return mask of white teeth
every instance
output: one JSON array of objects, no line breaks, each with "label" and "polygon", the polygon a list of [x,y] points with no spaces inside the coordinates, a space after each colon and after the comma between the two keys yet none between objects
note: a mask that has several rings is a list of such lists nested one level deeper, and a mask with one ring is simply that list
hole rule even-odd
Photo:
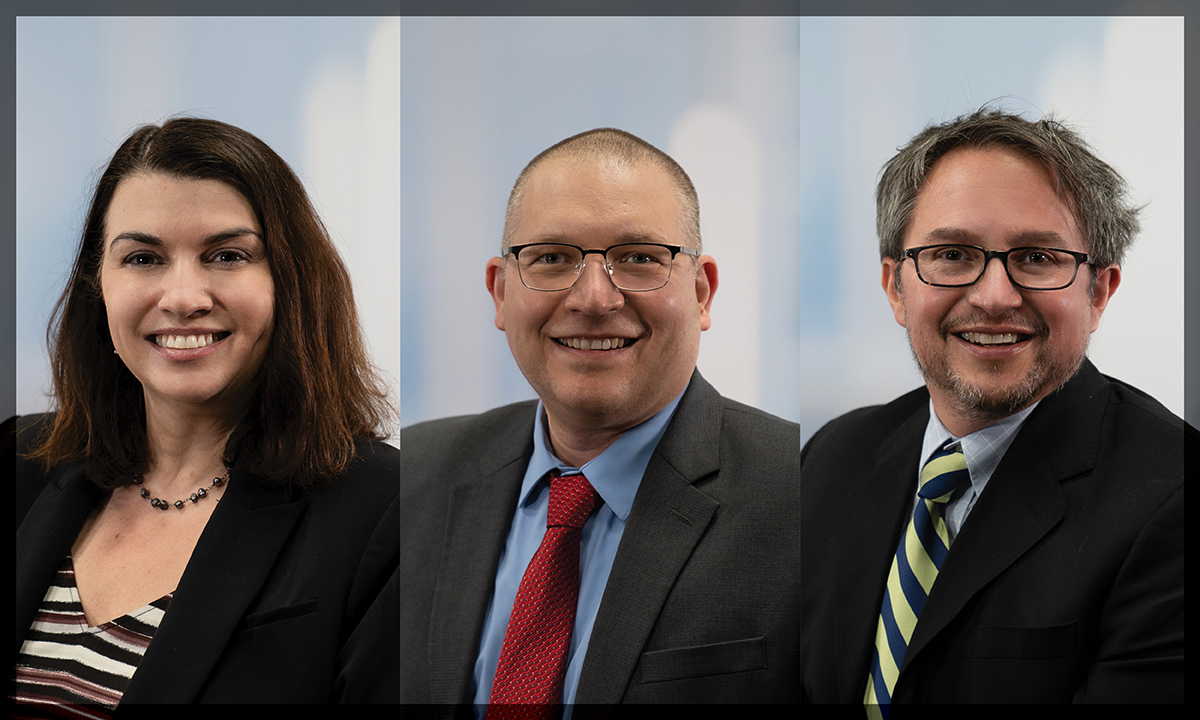
[{"label": "white teeth", "polygon": [[206,334],[204,335],[155,335],[155,343],[161,347],[176,349],[192,349],[205,347],[213,342],[213,334]]},{"label": "white teeth", "polygon": [[982,333],[965,332],[960,334],[963,339],[974,344],[983,345],[1011,344],[1017,342],[1018,336],[1015,334],[998,334],[994,335]]},{"label": "white teeth", "polygon": [[563,338],[558,341],[569,347],[577,349],[602,350],[616,349],[624,347],[626,339],[622,338],[588,339],[586,338]]}]

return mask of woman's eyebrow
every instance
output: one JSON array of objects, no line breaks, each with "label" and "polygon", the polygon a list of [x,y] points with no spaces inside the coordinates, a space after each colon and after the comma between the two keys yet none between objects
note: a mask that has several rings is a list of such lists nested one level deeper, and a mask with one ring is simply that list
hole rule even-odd
[{"label": "woman's eyebrow", "polygon": [[[204,245],[208,246],[241,236],[251,235],[262,241],[261,234],[250,228],[241,227],[232,228],[215,233],[205,239]],[[126,231],[115,236],[110,242],[110,249],[119,241],[124,240],[154,246],[162,246],[163,242],[160,238],[152,234],[140,231]]]}]

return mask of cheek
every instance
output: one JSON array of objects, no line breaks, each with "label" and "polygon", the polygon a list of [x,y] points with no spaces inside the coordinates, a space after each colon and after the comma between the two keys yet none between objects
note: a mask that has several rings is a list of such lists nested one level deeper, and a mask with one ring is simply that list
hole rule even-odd
[{"label": "cheek", "polygon": [[932,336],[940,334],[940,328],[942,321],[947,315],[953,304],[940,303],[934,298],[927,296],[913,297],[918,293],[909,293],[903,307],[903,324],[910,334]]},{"label": "cheek", "polygon": [[259,311],[264,318],[264,322],[265,332],[269,334],[273,330],[275,313],[275,302],[273,293],[268,292],[261,302]]},{"label": "cheek", "polygon": [[[626,295],[626,301],[645,322],[653,327],[665,328],[676,327],[681,331],[688,330],[695,326],[698,332],[698,319],[700,315],[700,307],[695,303],[694,295],[689,295],[684,288],[667,294],[665,289],[642,294],[632,293]],[[655,296],[656,292],[662,295]]]},{"label": "cheek", "polygon": [[136,287],[118,282],[113,282],[102,275],[100,286],[101,290],[101,300],[104,306],[110,331],[114,338],[127,333],[136,332],[142,313],[141,306]]},{"label": "cheek", "polygon": [[274,286],[269,273],[264,273],[245,286],[242,305],[245,309],[246,316],[253,319],[254,325],[258,327],[264,336],[269,337],[274,327],[275,305]]},{"label": "cheek", "polygon": [[556,305],[550,294],[535,293],[531,292],[522,293],[517,297],[510,293],[504,307],[504,315],[507,333],[523,336],[535,336],[539,334],[541,326],[553,315]]}]

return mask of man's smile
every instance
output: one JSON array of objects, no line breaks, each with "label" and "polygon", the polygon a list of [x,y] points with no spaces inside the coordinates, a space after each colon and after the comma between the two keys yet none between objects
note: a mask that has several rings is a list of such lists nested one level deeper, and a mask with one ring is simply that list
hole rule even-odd
[{"label": "man's smile", "polygon": [[1009,345],[1025,341],[1032,338],[1032,335],[1020,333],[1001,333],[991,334],[976,332],[963,332],[955,334],[965,341],[974,345],[985,346]]},{"label": "man's smile", "polygon": [[607,350],[618,349],[632,345],[636,342],[638,338],[608,337],[573,337],[571,338],[552,338],[559,344],[570,348],[586,350]]}]

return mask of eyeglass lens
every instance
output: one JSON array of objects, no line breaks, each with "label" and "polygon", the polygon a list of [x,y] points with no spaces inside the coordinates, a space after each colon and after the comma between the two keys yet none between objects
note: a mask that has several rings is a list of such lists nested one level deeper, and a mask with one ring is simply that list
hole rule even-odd
[{"label": "eyeglass lens", "polygon": [[[1046,248],[1016,248],[1007,255],[1007,269],[1013,281],[1022,286],[1034,289],[1041,288],[1057,288],[1071,284],[1078,264],[1074,255]],[[974,283],[984,273],[985,257],[983,251],[975,247],[949,245],[926,248],[918,253],[917,264],[921,277],[928,283],[950,285],[964,285]]]},{"label": "eyeglass lens", "polygon": [[[630,244],[613,246],[605,253],[605,260],[611,269],[611,278],[618,288],[628,290],[652,290],[664,286],[670,278],[673,254],[670,249],[655,245]],[[539,290],[560,290],[569,288],[574,284],[584,262],[583,253],[577,248],[568,245],[550,244],[537,244],[522,249],[517,257],[518,267],[523,282],[531,288]]]}]

